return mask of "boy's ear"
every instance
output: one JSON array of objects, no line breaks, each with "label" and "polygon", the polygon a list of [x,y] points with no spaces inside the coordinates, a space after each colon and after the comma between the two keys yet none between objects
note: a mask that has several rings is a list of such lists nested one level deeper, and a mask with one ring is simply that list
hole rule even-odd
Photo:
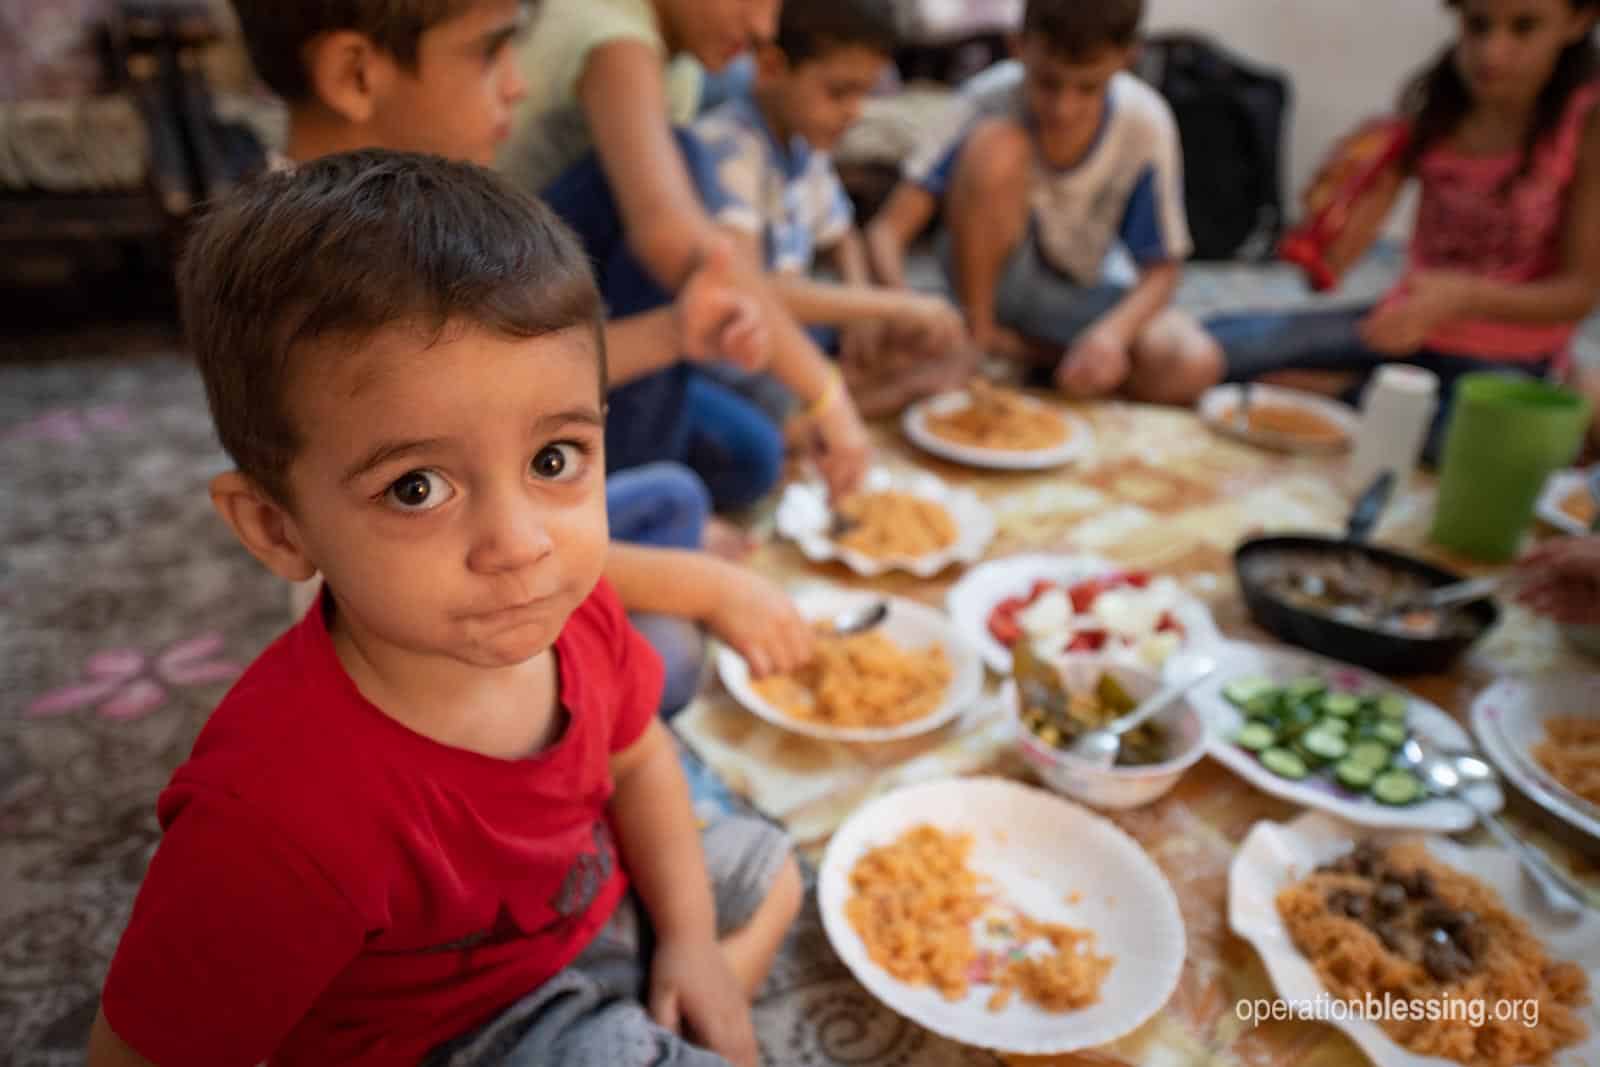
[{"label": "boy's ear", "polygon": [[292,516],[254,481],[239,471],[229,471],[214,478],[210,484],[210,494],[214,507],[247,550],[275,574],[291,581],[303,581],[314,576],[318,569],[306,554]]},{"label": "boy's ear", "polygon": [[314,98],[349,122],[362,124],[371,120],[379,102],[397,73],[395,59],[363,34],[347,29],[320,35],[305,46],[304,62]]}]

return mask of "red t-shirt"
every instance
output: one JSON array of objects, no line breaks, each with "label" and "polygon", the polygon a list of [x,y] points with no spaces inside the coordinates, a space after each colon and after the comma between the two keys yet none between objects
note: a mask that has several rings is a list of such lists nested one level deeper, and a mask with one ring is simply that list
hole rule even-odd
[{"label": "red t-shirt", "polygon": [[489,1020],[569,964],[608,919],[627,888],[608,829],[609,757],[637,741],[654,716],[662,682],[660,659],[629,624],[615,593],[604,582],[572,615],[555,644],[566,730],[549,750],[523,760],[500,760],[438,744],[397,723],[364,699],[341,667],[318,609],[266,649],[220,704],[157,804],[163,833],[106,982],[103,1007],[115,1033],[161,1067],[413,1063],[441,1043]]}]

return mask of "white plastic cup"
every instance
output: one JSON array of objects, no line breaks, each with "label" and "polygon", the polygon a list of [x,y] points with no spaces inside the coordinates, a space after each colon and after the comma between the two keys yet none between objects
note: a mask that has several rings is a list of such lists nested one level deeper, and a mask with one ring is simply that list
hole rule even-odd
[{"label": "white plastic cup", "polygon": [[1420,461],[1438,402],[1439,381],[1434,373],[1419,367],[1398,364],[1380,367],[1364,393],[1358,439],[1347,468],[1347,488],[1355,493],[1369,486],[1384,470],[1393,471],[1398,489],[1408,485]]}]

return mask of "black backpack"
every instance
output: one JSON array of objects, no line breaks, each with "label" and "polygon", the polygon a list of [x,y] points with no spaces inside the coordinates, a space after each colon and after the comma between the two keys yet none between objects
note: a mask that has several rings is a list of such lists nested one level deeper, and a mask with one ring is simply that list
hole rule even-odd
[{"label": "black backpack", "polygon": [[1202,260],[1270,258],[1285,219],[1280,182],[1283,132],[1291,97],[1287,77],[1246,62],[1202,35],[1164,34],[1145,39],[1135,73],[1163,93],[1175,115],[1182,143],[1187,217],[1195,246],[1194,258]]}]

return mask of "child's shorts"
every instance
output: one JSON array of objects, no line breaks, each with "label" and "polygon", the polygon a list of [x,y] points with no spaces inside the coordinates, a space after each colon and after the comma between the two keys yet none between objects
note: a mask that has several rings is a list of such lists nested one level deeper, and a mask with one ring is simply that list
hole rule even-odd
[{"label": "child's shorts", "polygon": [[[1129,286],[1110,281],[1085,285],[1060,272],[1045,259],[1035,229],[1031,225],[1028,234],[1007,259],[996,287],[995,314],[997,323],[1031,340],[1067,348],[1126,296]],[[947,277],[954,284],[953,254],[947,233],[940,237],[940,256]]]},{"label": "child's shorts", "polygon": [[[604,928],[571,965],[481,1029],[449,1043],[427,1059],[427,1067],[531,1067],[554,1064],[563,1067],[726,1067],[726,1060],[653,1023],[645,1003],[653,934],[644,906],[630,893]],[[790,854],[787,836],[771,824],[753,817],[725,817],[706,826],[701,834],[716,907],[718,938],[725,937],[747,924],[770,893]]]}]

